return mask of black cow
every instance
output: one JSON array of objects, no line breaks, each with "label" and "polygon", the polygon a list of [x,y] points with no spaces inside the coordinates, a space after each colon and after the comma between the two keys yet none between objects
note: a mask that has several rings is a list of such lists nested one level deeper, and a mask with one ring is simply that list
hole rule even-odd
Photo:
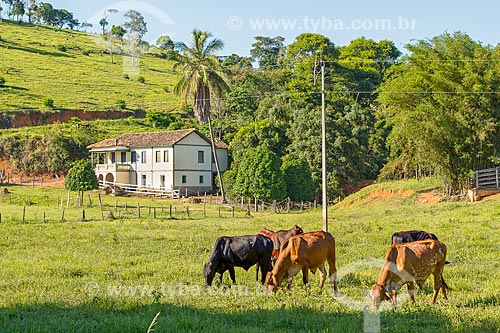
[{"label": "black cow", "polygon": [[392,243],[393,244],[400,244],[417,241],[428,239],[432,239],[437,240],[439,239],[434,234],[430,233],[420,230],[411,230],[409,231],[403,231],[394,233],[391,237]]},{"label": "black cow", "polygon": [[[271,270],[271,257],[273,250],[273,241],[267,237],[260,235],[250,235],[248,236],[238,236],[230,237],[224,236],[217,239],[213,250],[210,256],[209,261],[204,267],[203,271],[206,286],[211,286],[213,280],[217,271],[220,284],[222,281],[222,276],[225,271],[228,270],[233,283],[236,284],[234,267],[241,267],[247,270],[252,266],[256,264],[260,265],[261,275],[261,283],[264,283],[267,272]],[[258,280],[258,274],[256,274],[256,280]]]}]

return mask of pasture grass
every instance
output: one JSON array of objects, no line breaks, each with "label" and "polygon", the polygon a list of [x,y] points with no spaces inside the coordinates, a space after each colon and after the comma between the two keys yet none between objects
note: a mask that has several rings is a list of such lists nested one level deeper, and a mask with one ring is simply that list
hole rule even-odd
[{"label": "pasture grass", "polygon": [[[115,55],[113,64],[101,37],[103,36],[53,27],[27,24],[4,20],[0,25],[0,75],[6,79],[5,86],[0,88],[0,110],[41,109],[43,98],[53,98],[55,108],[79,110],[103,110],[118,109],[117,100],[125,101],[126,109],[134,109],[171,111],[179,107],[179,99],[171,93],[176,79],[172,72],[172,64],[151,54],[145,54],[140,57],[140,64],[137,70],[132,70],[124,64],[124,58],[120,55]],[[138,82],[139,75],[145,78],[145,83]],[[130,79],[124,77],[126,73]]]},{"label": "pasture grass", "polygon": [[[364,318],[376,318],[376,313],[365,312],[368,301],[366,294],[376,281],[380,268],[379,260],[383,258],[393,232],[408,229],[423,229],[433,232],[447,245],[450,264],[445,267],[444,276],[451,289],[447,303],[439,296],[436,305],[429,305],[432,289],[430,281],[416,295],[417,305],[405,303],[393,310],[385,303],[380,314],[381,332],[498,332],[500,325],[500,264],[498,259],[500,251],[500,201],[495,199],[474,203],[457,202],[434,205],[416,205],[413,197],[403,198],[360,199],[347,206],[338,205],[330,209],[329,230],[336,239],[337,267],[340,279],[339,288],[344,297],[335,299],[328,284],[322,292],[318,286],[319,276],[310,274],[310,284],[303,287],[299,273],[290,291],[280,290],[274,295],[266,297],[255,280],[255,270],[236,269],[237,286],[231,286],[229,276],[225,274],[222,286],[206,289],[203,285],[202,267],[207,260],[216,238],[223,235],[254,234],[263,227],[278,230],[298,224],[306,231],[321,230],[321,210],[278,214],[269,212],[253,213],[251,217],[219,218],[213,215],[215,206],[207,219],[167,219],[138,218],[43,223],[35,220],[24,224],[14,220],[3,221],[0,226],[0,332],[146,332],[155,315],[160,312],[155,328],[157,332],[195,331],[200,332],[359,332],[364,330]],[[11,187],[13,193],[27,191],[34,195],[64,196],[66,191]],[[7,203],[4,197],[0,203],[0,213],[19,209],[20,205]],[[386,189],[413,187],[413,182],[385,183]],[[132,198],[127,200],[144,202],[145,206],[158,200]],[[106,196],[105,201],[111,206],[116,198]],[[371,191],[385,187],[377,183]],[[404,286],[400,298],[406,294]]]}]

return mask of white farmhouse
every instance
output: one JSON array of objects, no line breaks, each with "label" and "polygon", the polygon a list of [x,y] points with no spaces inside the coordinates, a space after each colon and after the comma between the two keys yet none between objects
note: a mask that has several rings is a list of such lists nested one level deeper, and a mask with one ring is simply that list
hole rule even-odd
[{"label": "white farmhouse", "polygon": [[[96,174],[100,182],[135,186],[139,188],[152,188],[165,191],[178,190],[183,194],[186,190],[192,193],[197,191],[212,192],[216,172],[210,140],[195,129],[181,130],[145,133],[125,134],[113,139],[107,139],[88,146],[90,150]],[[216,149],[221,173],[228,169],[228,146],[220,140],[216,140]]]}]

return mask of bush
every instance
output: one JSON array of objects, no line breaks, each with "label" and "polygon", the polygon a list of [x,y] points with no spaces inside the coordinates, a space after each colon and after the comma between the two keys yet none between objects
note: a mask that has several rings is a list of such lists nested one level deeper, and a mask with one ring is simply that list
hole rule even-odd
[{"label": "bush", "polygon": [[123,78],[128,80],[129,79],[130,79],[129,75],[125,73],[125,74],[122,75]]},{"label": "bush", "polygon": [[120,99],[115,102],[115,103],[117,107],[118,108],[122,110],[124,110],[126,107],[126,102],[123,100]]},{"label": "bush", "polygon": [[57,45],[56,48],[58,51],[65,52],[67,51],[67,47],[64,45]]},{"label": "bush", "polygon": [[5,78],[0,76],[0,87],[3,87],[4,86],[6,81],[5,82]]},{"label": "bush", "polygon": [[42,100],[42,105],[43,107],[52,108],[54,107],[54,100],[52,98],[48,97],[44,97]]},{"label": "bush", "polygon": [[140,83],[145,83],[145,78],[143,76],[139,76],[138,78],[137,76],[137,81]]}]

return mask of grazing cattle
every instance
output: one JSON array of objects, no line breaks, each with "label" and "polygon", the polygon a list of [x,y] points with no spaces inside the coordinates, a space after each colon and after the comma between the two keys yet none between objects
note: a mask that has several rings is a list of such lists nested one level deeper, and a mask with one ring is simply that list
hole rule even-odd
[{"label": "grazing cattle", "polygon": [[425,240],[402,244],[393,244],[386,253],[384,264],[382,268],[377,282],[373,287],[370,293],[374,306],[378,307],[383,300],[390,300],[394,306],[396,303],[397,292],[403,285],[408,284],[408,291],[411,301],[415,303],[414,294],[414,281],[422,290],[422,287],[428,277],[433,273],[434,279],[434,291],[431,302],[433,305],[440,289],[445,300],[447,300],[446,291],[447,286],[442,276],[443,270],[446,260],[446,246],[439,241],[432,239]]},{"label": "grazing cattle", "polygon": [[303,281],[306,285],[308,281],[308,271],[315,273],[318,268],[321,274],[320,279],[320,288],[322,288],[326,277],[325,263],[327,260],[329,267],[329,280],[333,280],[335,293],[337,293],[337,288],[335,258],[335,242],[333,236],[327,232],[319,231],[296,235],[291,237],[282,244],[277,261],[272,271],[267,274],[266,281],[266,288],[268,293],[276,292],[286,276],[288,277],[289,289],[293,278],[301,269],[303,273]]},{"label": "grazing cattle", "polygon": [[421,240],[430,239],[438,240],[438,239],[435,234],[430,233],[420,230],[412,230],[408,231],[403,231],[394,233],[391,237],[392,244],[400,244],[417,241]]},{"label": "grazing cattle", "polygon": [[288,230],[280,230],[275,232],[271,230],[264,228],[257,234],[265,236],[269,238],[273,241],[274,246],[272,258],[273,262],[276,261],[279,254],[280,248],[282,243],[290,237],[294,235],[301,234],[304,232],[298,225],[294,225],[293,227]]},{"label": "grazing cattle", "polygon": [[216,240],[214,248],[210,256],[209,261],[204,267],[203,272],[205,279],[205,284],[210,287],[213,281],[216,271],[219,275],[219,283],[222,283],[222,276],[225,271],[228,270],[233,283],[236,284],[234,267],[241,267],[247,270],[252,266],[256,264],[261,268],[262,275],[261,282],[264,283],[266,274],[271,270],[271,257],[273,249],[273,242],[268,238],[261,235],[251,235],[249,236],[221,237]]}]

